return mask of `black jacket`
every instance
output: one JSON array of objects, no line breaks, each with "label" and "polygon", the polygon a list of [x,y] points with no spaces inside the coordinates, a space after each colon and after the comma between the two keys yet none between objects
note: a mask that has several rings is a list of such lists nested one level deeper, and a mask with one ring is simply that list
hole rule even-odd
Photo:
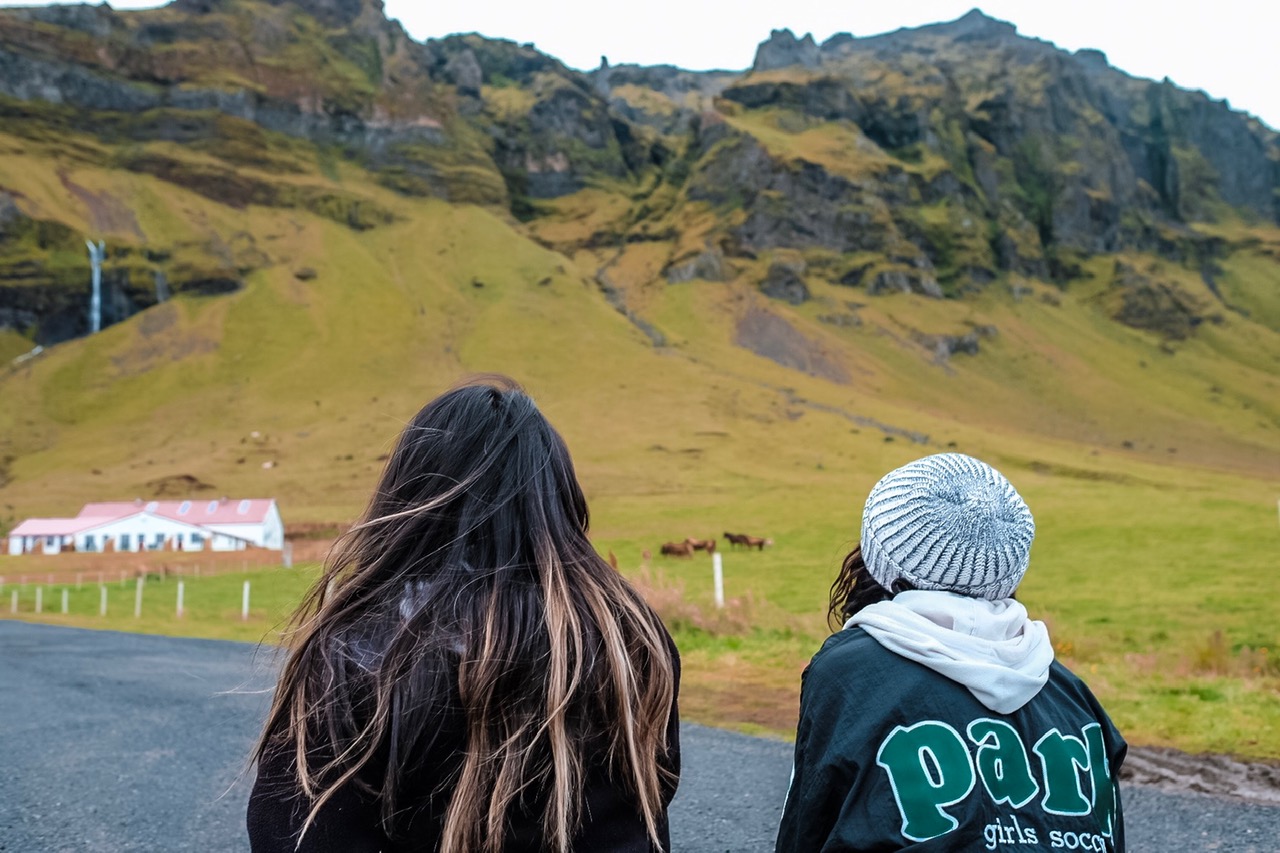
[{"label": "black jacket", "polygon": [[852,627],[830,637],[804,672],[792,780],[776,844],[778,853],[836,853],[840,851],[1002,851],[1010,853],[1038,850],[1124,851],[1124,832],[1117,779],[1127,746],[1085,683],[1054,661],[1047,684],[1023,707],[1006,716],[987,709],[962,685],[884,648],[860,627]]},{"label": "black jacket", "polygon": [[[436,790],[440,780],[454,778],[466,737],[460,714],[446,717],[423,764],[428,770],[401,800],[417,803],[397,824],[392,838],[380,826],[380,802],[353,784],[343,787],[321,810],[299,846],[295,846],[309,808],[298,792],[292,753],[275,752],[260,763],[248,806],[247,823],[252,853],[433,853],[438,850],[450,792]],[[600,761],[586,762],[581,824],[570,849],[584,853],[653,853],[654,849],[634,797],[606,774],[603,754]],[[536,799],[530,807],[512,809],[503,853],[544,853],[540,811]],[[661,764],[678,775],[680,771],[678,708],[674,701],[667,733],[668,753]],[[659,828],[663,853],[670,850],[666,810],[676,791],[674,783],[664,790],[664,807]],[[672,642],[670,646],[678,694],[680,668],[678,654]]]}]

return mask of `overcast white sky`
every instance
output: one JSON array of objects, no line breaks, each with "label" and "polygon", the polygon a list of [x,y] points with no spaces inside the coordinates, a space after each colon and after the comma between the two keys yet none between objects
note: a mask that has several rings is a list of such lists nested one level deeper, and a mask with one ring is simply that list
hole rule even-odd
[{"label": "overcast white sky", "polygon": [[[771,2],[705,2],[701,0],[630,0],[626,3],[589,0],[538,3],[527,0],[384,0],[388,17],[398,18],[413,37],[423,39],[466,31],[531,43],[576,68],[595,68],[603,54],[613,63],[671,64],[693,69],[749,67],[757,44],[775,28],[791,28],[798,36],[810,31],[820,41],[841,30],[860,36],[957,18],[974,6],[976,0],[775,0]],[[1057,0],[985,0],[980,7],[989,15],[1013,22],[1022,34],[1045,39],[1071,50],[1089,46],[1105,51],[1113,65],[1138,76],[1160,79],[1166,75],[1182,87],[1201,89],[1280,128],[1280,89],[1275,46],[1280,27],[1280,4],[1272,0]],[[117,9],[153,7],[161,3],[119,0],[110,4]],[[0,0],[0,6],[29,4]]]}]

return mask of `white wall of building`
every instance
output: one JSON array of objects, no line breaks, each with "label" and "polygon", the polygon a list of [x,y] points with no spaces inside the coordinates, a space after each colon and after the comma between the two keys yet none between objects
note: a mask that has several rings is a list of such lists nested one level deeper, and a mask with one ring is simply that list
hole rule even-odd
[{"label": "white wall of building", "polygon": [[144,550],[168,550],[201,551],[207,548],[217,551],[240,550],[247,546],[243,540],[204,528],[168,519],[145,512],[142,512],[75,534],[75,548],[81,552],[99,552],[106,550],[108,541],[116,552],[136,552]]},{"label": "white wall of building", "polygon": [[283,548],[284,540],[283,523],[277,507],[273,502],[263,521],[259,523],[232,524],[228,523],[206,523],[205,527],[245,540],[257,547],[279,550]]},{"label": "white wall of building", "polygon": [[72,541],[70,536],[54,535],[50,536],[40,535],[10,535],[8,539],[8,553],[15,556],[25,554],[56,554],[66,547],[70,547]]}]

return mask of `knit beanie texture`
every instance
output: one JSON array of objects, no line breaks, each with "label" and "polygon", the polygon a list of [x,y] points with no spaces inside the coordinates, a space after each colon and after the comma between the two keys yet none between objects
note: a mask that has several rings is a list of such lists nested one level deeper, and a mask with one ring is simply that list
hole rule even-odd
[{"label": "knit beanie texture", "polygon": [[966,455],[948,452],[919,459],[885,475],[870,492],[864,508],[861,532],[862,557],[870,573],[884,588],[892,591],[900,579],[917,589],[945,590],[977,598],[1000,599],[1011,597],[1026,571],[1035,528],[1031,511],[1009,481],[991,466]]}]

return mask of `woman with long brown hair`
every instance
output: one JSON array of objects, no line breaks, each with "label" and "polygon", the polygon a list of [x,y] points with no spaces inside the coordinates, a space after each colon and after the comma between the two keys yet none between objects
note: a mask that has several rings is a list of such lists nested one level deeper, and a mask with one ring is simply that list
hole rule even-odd
[{"label": "woman with long brown hair", "polygon": [[588,540],[588,509],[565,443],[521,389],[505,377],[488,377],[456,388],[428,403],[404,429],[361,520],[340,542],[296,615],[291,646],[255,756],[259,771],[247,814],[253,851],[440,851],[444,853],[495,853],[499,851],[664,851],[670,848],[666,813],[678,781],[678,654],[658,617],[626,580],[599,557]]}]

